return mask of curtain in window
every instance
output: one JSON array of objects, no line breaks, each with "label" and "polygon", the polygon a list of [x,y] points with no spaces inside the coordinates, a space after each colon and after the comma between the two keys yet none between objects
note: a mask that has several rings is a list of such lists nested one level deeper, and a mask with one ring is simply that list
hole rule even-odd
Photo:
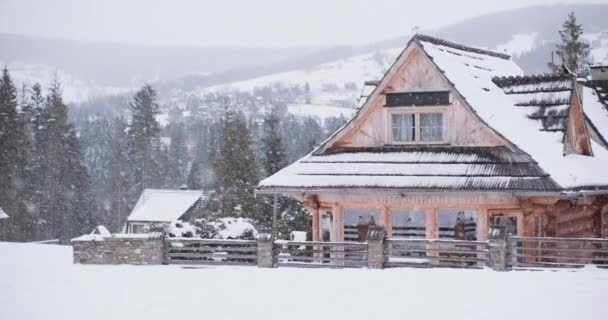
[{"label": "curtain in window", "polygon": [[420,129],[421,141],[443,141],[443,113],[420,113]]},{"label": "curtain in window", "polygon": [[393,141],[399,142],[406,141],[415,141],[415,114],[393,114],[392,117],[392,131]]}]

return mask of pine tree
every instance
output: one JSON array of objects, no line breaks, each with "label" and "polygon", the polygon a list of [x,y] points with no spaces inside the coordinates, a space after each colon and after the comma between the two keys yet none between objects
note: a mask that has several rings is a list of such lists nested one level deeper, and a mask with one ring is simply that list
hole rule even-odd
[{"label": "pine tree", "polygon": [[118,118],[113,121],[112,125],[113,133],[112,138],[110,168],[108,186],[108,191],[110,202],[110,206],[109,210],[110,214],[107,226],[111,231],[120,232],[127,216],[129,204],[128,197],[129,185],[127,145],[127,124],[122,118]]},{"label": "pine tree", "polygon": [[169,187],[182,187],[186,182],[186,178],[189,160],[188,150],[186,144],[186,138],[184,124],[180,122],[173,125],[171,129],[171,143],[169,147],[169,174],[168,179],[169,183]]},{"label": "pine tree", "polygon": [[36,145],[36,151],[39,155],[39,164],[35,179],[39,186],[39,195],[38,199],[39,207],[38,216],[39,222],[42,226],[38,232],[41,238],[57,238],[64,242],[75,236],[88,231],[95,225],[92,217],[96,216],[96,208],[90,197],[90,180],[83,162],[83,157],[79,139],[73,125],[68,122],[68,107],[63,101],[61,87],[59,81],[55,78],[45,101],[45,107],[40,114]]},{"label": "pine tree", "polygon": [[219,143],[219,128],[217,123],[206,120],[199,123],[196,125],[200,128],[198,131],[198,140],[196,146],[193,163],[192,164],[188,176],[188,189],[209,189],[215,186],[215,179],[213,163],[214,163]]},{"label": "pine tree", "polygon": [[156,92],[150,85],[146,84],[136,93],[131,103],[130,103],[132,115],[128,136],[128,161],[131,166],[129,171],[131,176],[129,198],[134,202],[137,198],[144,188],[155,187],[159,187],[163,184],[159,180],[160,174],[160,165],[155,157],[158,153],[160,149],[159,137],[160,131],[160,126],[155,116],[159,113],[159,107],[156,100]]},{"label": "pine tree", "polygon": [[282,141],[280,123],[277,109],[273,108],[271,112],[266,115],[263,125],[262,147],[263,159],[263,165],[267,176],[275,173],[286,165],[286,151]]},{"label": "pine tree", "polygon": [[97,211],[96,221],[101,224],[107,227],[113,222],[112,202],[109,196],[111,191],[110,180],[112,157],[113,130],[111,121],[98,114],[90,114],[87,112],[82,115],[85,119],[82,122],[80,134],[80,139],[84,148],[84,162],[89,174],[92,187],[90,191],[94,198]]},{"label": "pine tree", "polygon": [[214,169],[216,180],[216,190],[219,196],[220,215],[224,216],[245,217],[256,219],[259,212],[258,204],[254,198],[254,190],[259,180],[259,172],[257,160],[253,147],[249,130],[243,113],[227,110],[224,116],[221,129],[221,138],[217,155],[214,162]]},{"label": "pine tree", "polygon": [[576,17],[572,11],[565,20],[559,33],[562,42],[556,45],[557,49],[555,53],[559,59],[558,63],[551,61],[548,65],[552,71],[558,73],[562,72],[562,65],[568,68],[573,73],[582,76],[588,75],[590,63],[590,46],[580,38],[583,33],[582,25],[577,23]]},{"label": "pine tree", "polygon": [[21,196],[25,186],[23,181],[24,175],[26,156],[24,143],[26,138],[23,125],[19,117],[18,110],[17,90],[13,83],[7,67],[4,67],[0,81],[0,192],[0,207],[9,214],[10,218],[9,233],[13,239],[21,239],[21,230],[26,222],[23,215],[23,209]]}]

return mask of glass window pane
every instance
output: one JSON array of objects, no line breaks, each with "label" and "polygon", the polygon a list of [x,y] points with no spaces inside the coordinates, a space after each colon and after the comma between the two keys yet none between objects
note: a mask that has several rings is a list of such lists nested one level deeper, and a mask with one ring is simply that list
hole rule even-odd
[{"label": "glass window pane", "polygon": [[414,122],[415,116],[414,114],[391,114],[392,130],[392,138],[394,142],[415,141],[415,126]]},{"label": "glass window pane", "polygon": [[398,114],[393,114],[392,117],[392,123],[393,127],[397,127],[400,126],[402,119],[402,115]]},{"label": "glass window pane", "polygon": [[424,211],[410,210],[394,210],[392,213],[392,237],[411,238],[426,238],[426,215]]},{"label": "glass window pane", "polygon": [[443,113],[420,113],[421,133],[421,141],[443,141]]},{"label": "glass window pane", "polygon": [[344,237],[345,241],[366,241],[367,229],[371,223],[378,225],[380,221],[380,210],[373,208],[344,208]]},{"label": "glass window pane", "polygon": [[462,240],[476,240],[477,215],[475,209],[439,209],[439,238]]},{"label": "glass window pane", "polygon": [[393,141],[402,141],[402,132],[401,128],[398,127],[394,128],[396,127],[392,128],[392,133]]}]

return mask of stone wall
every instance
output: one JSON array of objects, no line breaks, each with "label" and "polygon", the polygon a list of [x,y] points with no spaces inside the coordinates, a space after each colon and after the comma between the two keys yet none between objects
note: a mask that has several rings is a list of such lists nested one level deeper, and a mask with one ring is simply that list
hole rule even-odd
[{"label": "stone wall", "polygon": [[74,263],[89,264],[122,264],[145,265],[158,265],[163,263],[164,240],[158,235],[113,235],[110,237],[102,237],[98,235],[87,235],[72,240]]}]

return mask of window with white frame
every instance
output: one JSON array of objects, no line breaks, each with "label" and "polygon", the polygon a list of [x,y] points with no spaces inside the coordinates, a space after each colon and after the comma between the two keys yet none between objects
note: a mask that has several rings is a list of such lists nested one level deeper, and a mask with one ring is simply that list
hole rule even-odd
[{"label": "window with white frame", "polygon": [[439,111],[428,112],[416,111],[417,112],[408,111],[402,112],[394,111],[390,113],[391,133],[391,143],[438,143],[446,141],[446,131],[444,117],[444,113]]}]

